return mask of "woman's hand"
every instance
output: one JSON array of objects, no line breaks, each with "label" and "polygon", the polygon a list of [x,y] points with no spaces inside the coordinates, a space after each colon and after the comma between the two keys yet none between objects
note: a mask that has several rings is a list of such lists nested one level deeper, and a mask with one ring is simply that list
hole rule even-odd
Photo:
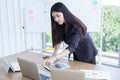
[{"label": "woman's hand", "polygon": [[43,66],[48,66],[54,63],[57,59],[55,56],[46,56],[44,59],[46,60],[43,62]]}]

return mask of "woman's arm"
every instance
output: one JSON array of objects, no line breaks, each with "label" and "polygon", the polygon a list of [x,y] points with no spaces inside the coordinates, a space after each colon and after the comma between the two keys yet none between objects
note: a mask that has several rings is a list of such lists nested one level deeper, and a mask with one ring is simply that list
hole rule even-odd
[{"label": "woman's arm", "polygon": [[58,43],[57,45],[55,45],[53,54],[52,55],[52,56],[56,55],[60,47],[62,42]]},{"label": "woman's arm", "polygon": [[43,66],[49,65],[53,64],[56,60],[60,59],[65,56],[69,54],[71,52],[67,49],[64,50],[60,53],[50,57],[45,59],[44,64],[43,62]]},{"label": "woman's arm", "polygon": [[53,54],[51,54],[53,55],[43,59],[45,59],[45,60],[43,64],[43,66],[53,64],[55,61],[60,59],[65,56],[69,54],[71,52],[67,49],[63,50],[62,52],[57,54],[58,49],[59,50],[61,43],[61,42],[54,47],[55,49]]},{"label": "woman's arm", "polygon": [[58,59],[60,59],[65,56],[66,56],[71,52],[67,49],[64,50],[60,53],[56,55],[55,54],[56,60]]},{"label": "woman's arm", "polygon": [[56,55],[60,47],[61,43],[62,42],[58,43],[59,44],[55,45],[53,54],[51,55],[44,56],[43,59],[46,59]]}]

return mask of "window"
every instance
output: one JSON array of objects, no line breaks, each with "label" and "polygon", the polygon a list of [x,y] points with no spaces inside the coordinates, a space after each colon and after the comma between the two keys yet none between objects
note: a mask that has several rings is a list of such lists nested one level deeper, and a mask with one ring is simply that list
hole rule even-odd
[{"label": "window", "polygon": [[[120,7],[118,6],[103,6],[103,27],[102,25],[103,29],[102,42],[102,53],[101,60],[103,64],[105,64],[113,66],[119,67],[120,63],[119,65],[120,61],[119,63],[120,57],[119,58],[120,43]],[[92,33],[93,38],[96,45],[98,48],[100,45],[100,35],[99,37],[100,33],[99,32],[96,32]]]}]

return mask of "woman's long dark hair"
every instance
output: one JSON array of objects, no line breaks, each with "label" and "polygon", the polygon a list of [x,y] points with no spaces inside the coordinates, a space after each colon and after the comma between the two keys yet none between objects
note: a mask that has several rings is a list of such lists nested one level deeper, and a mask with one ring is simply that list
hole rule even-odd
[{"label": "woman's long dark hair", "polygon": [[63,34],[62,30],[61,32],[59,28],[61,28],[58,26],[61,26],[57,24],[54,20],[52,16],[52,12],[55,12],[53,11],[58,12],[62,12],[64,16],[66,24],[72,24],[73,26],[74,27],[79,30],[79,27],[83,28],[82,29],[82,35],[81,32],[80,33],[80,35],[84,36],[86,34],[87,30],[87,28],[83,22],[71,13],[68,9],[63,3],[59,2],[55,3],[51,8],[50,17],[51,15],[51,23],[52,33],[52,37],[53,47],[57,44],[63,40],[63,35],[61,34]]}]

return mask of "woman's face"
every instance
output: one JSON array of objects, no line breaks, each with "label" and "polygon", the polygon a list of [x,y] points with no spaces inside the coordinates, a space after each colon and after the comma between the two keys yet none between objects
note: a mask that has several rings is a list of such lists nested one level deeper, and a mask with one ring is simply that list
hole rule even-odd
[{"label": "woman's face", "polygon": [[60,25],[62,25],[65,21],[64,16],[62,12],[52,12],[52,16],[54,20],[54,21]]}]

